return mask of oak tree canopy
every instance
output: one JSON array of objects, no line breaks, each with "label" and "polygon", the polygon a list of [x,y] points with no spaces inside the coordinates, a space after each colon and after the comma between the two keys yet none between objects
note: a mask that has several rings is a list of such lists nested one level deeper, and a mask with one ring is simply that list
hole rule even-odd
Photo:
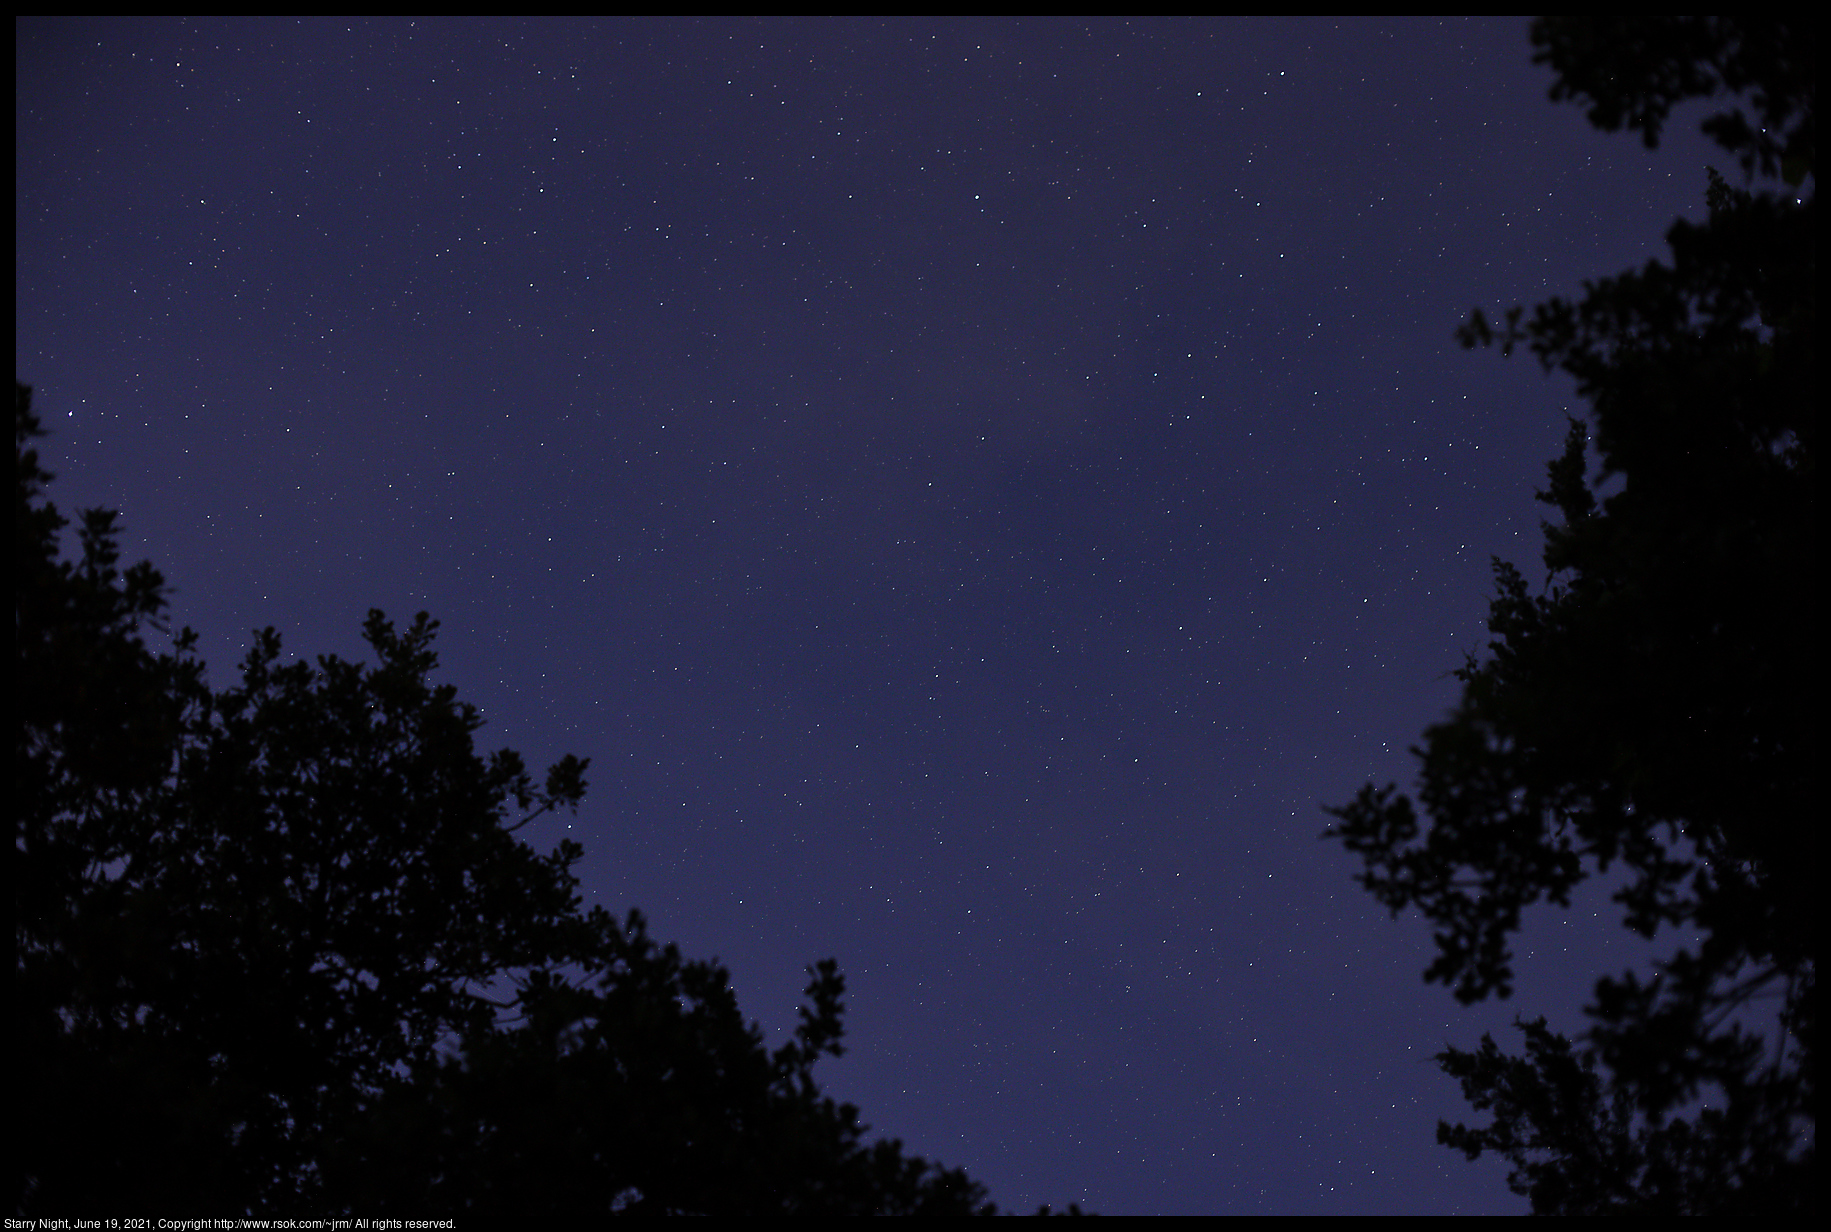
[{"label": "oak tree canopy", "polygon": [[537,781],[514,752],[477,752],[478,713],[435,679],[434,622],[423,613],[403,630],[372,610],[363,626],[373,662],[287,660],[274,630],[257,633],[234,686],[213,690],[185,630],[164,651],[165,582],[147,563],[120,570],[114,514],[82,514],[79,560],[63,555],[64,518],[46,498],[28,389],[16,394],[14,982],[11,1105],[30,1119],[13,1155],[11,1206],[20,1214],[102,1211],[438,1217],[478,1215],[981,1213],[993,1210],[977,1182],[868,1136],[856,1109],[822,1094],[811,1071],[821,1056],[840,1054],[843,979],[832,961],[815,964],[794,1038],[773,1050],[740,1013],[725,970],[652,941],[641,916],[582,909],[573,869],[583,850],[571,840],[539,853],[517,833],[537,814],[579,804],[588,763],[568,755]]},{"label": "oak tree canopy", "polygon": [[1579,882],[1615,871],[1623,925],[1645,936],[1677,934],[1679,946],[1651,975],[1603,975],[1576,1040],[1524,1019],[1525,1056],[1507,1055],[1491,1040],[1438,1056],[1486,1125],[1440,1125],[1439,1140],[1474,1157],[1491,1150],[1512,1163],[1511,1185],[1541,1213],[1756,1213],[1814,1206],[1816,845],[1820,636],[1812,579],[1816,575],[1815,23],[1765,17],[1546,18],[1532,26],[1537,59],[1557,72],[1552,98],[1582,100],[1601,129],[1633,128],[1652,146],[1674,107],[1696,98],[1726,102],[1703,126],[1734,160],[1742,185],[1706,169],[1708,220],[1671,226],[1669,260],[1586,284],[1582,296],[1509,311],[1497,326],[1477,311],[1459,333],[1466,346],[1526,347],[1547,369],[1568,373],[1589,409],[1548,469],[1542,582],[1497,559],[1488,653],[1461,668],[1461,703],[1423,736],[1416,797],[1367,786],[1328,832],[1364,861],[1359,881],[1392,911],[1417,910],[1432,924],[1438,953],[1425,975],[1470,1002],[1512,991],[1510,938],[1534,903],[1566,906]]}]

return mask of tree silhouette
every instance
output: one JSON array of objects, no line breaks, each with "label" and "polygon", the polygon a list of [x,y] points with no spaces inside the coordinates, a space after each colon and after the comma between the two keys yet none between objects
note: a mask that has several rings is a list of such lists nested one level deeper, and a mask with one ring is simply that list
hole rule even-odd
[{"label": "tree silhouette", "polygon": [[771,1052],[741,1015],[724,969],[654,944],[640,917],[582,911],[571,869],[583,851],[569,840],[540,855],[514,833],[539,813],[578,805],[587,763],[566,756],[537,785],[514,752],[476,753],[477,712],[432,680],[436,623],[422,614],[403,631],[372,611],[364,627],[374,663],[285,661],[273,630],[258,633],[234,688],[211,691],[188,629],[163,653],[147,646],[146,631],[163,632],[164,582],[146,563],[121,573],[112,513],[82,515],[80,561],[59,550],[65,520],[45,497],[28,389],[16,396],[16,651],[14,1104],[33,1121],[18,1150],[13,1204],[20,1214],[92,1209],[384,1214],[967,1213],[993,1210],[978,1184],[882,1141],[868,1143],[856,1110],[820,1094],[811,1072],[818,1058],[840,1053],[842,978],[831,961],[815,966],[795,1038]]},{"label": "tree silhouette", "polygon": [[[1694,939],[1645,979],[1632,973],[1599,979],[1579,1043],[1523,1020],[1526,1056],[1506,1056],[1488,1037],[1474,1053],[1450,1049],[1437,1058],[1489,1125],[1439,1127],[1439,1141],[1475,1156],[1495,1150],[1514,1165],[1509,1183],[1541,1213],[1786,1211],[1815,1205],[1815,785],[1819,630],[1805,595],[1816,570],[1815,196],[1800,191],[1813,167],[1815,32],[1785,19],[1685,18],[1542,19],[1532,28],[1537,58],[1559,74],[1551,97],[1586,99],[1600,128],[1635,127],[1652,146],[1673,105],[1726,93],[1733,102],[1703,126],[1739,163],[1752,187],[1735,188],[1709,170],[1709,221],[1670,228],[1671,261],[1587,284],[1583,298],[1510,311],[1498,329],[1477,312],[1459,334],[1466,345],[1528,346],[1547,369],[1570,373],[1592,421],[1574,422],[1540,499],[1561,515],[1545,527],[1543,589],[1497,559],[1489,656],[1465,664],[1461,705],[1423,737],[1417,806],[1393,787],[1363,789],[1328,833],[1364,859],[1360,882],[1395,912],[1417,907],[1434,926],[1438,955],[1425,974],[1468,1002],[1512,991],[1510,937],[1533,902],[1566,905],[1581,880],[1622,864],[1624,924],[1647,937],[1668,926]],[[1761,1003],[1780,1005],[1765,1033],[1756,1026]]]}]

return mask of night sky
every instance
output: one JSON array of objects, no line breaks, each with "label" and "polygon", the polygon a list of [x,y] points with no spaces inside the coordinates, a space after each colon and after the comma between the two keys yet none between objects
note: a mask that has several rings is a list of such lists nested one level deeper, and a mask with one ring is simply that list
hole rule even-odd
[{"label": "night sky", "polygon": [[1352,881],[1356,861],[1318,835],[1363,782],[1413,779],[1407,748],[1455,699],[1452,670],[1482,645],[1492,555],[1538,568],[1539,487],[1575,404],[1566,381],[1452,340],[1471,307],[1534,302],[1660,254],[1672,219],[1702,216],[1708,148],[1684,111],[1660,151],[1594,129],[1531,62],[1526,20],[812,21],[29,20],[16,24],[16,375],[34,388],[57,504],[121,509],[127,559],[151,558],[223,687],[257,627],[275,625],[291,652],[359,656],[365,611],[440,619],[441,674],[486,716],[482,747],[591,758],[586,805],[521,832],[542,850],[572,834],[587,903],[646,912],[658,937],[729,966],[742,1006],[776,1039],[792,1028],[808,962],[832,955],[848,977],[848,1054],[818,1072],[878,1130],[983,1181],[1001,1206],[1078,1203],[1105,1213],[1523,1212],[1497,1164],[1435,1146],[1436,1119],[1472,1116],[1429,1057],[1529,1012],[1570,1030],[1593,977],[1634,957],[1601,892],[1529,919],[1516,1003],[1465,1010],[1420,975],[1433,950],[1420,920],[1394,921]]}]

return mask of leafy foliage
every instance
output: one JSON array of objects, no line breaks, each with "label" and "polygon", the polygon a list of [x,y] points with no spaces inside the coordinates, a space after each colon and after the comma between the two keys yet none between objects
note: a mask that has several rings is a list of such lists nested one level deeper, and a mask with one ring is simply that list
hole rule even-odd
[{"label": "leafy foliage", "polygon": [[814,968],[795,1038],[772,1052],[741,1015],[724,969],[652,942],[641,917],[582,911],[571,869],[583,852],[570,840],[541,855],[514,834],[542,812],[577,807],[588,763],[566,756],[537,784],[514,752],[476,753],[477,712],[433,681],[435,623],[422,614],[403,631],[372,611],[364,627],[374,663],[286,661],[274,630],[257,633],[234,688],[211,691],[187,630],[162,654],[145,644],[165,610],[164,582],[148,564],[119,572],[113,514],[83,514],[80,561],[62,559],[63,518],[45,498],[28,389],[16,398],[16,655],[14,1092],[34,1124],[17,1154],[13,1201],[20,1214],[86,1209],[436,1214],[779,1213],[970,1213],[994,1209],[967,1175],[906,1155],[896,1141],[867,1142],[856,1109],[821,1095],[811,1071],[819,1057],[840,1054],[842,978],[830,960]]},{"label": "leafy foliage", "polygon": [[[1733,108],[1705,125],[1751,176],[1783,174],[1788,190],[1734,188],[1710,170],[1708,222],[1671,227],[1671,261],[1584,285],[1584,296],[1511,311],[1498,331],[1478,311],[1460,333],[1466,345],[1528,346],[1547,369],[1567,372],[1593,411],[1590,425],[1575,421],[1538,497],[1560,515],[1544,525],[1546,584],[1536,593],[1516,566],[1496,560],[1489,657],[1464,665],[1459,708],[1424,734],[1417,805],[1394,788],[1364,788],[1329,832],[1365,862],[1359,881],[1394,912],[1415,907],[1432,923],[1439,954],[1425,974],[1468,1002],[1512,991],[1509,938],[1533,903],[1565,905],[1580,882],[1620,864],[1625,925],[1648,938],[1668,926],[1695,940],[1645,979],[1631,973],[1598,981],[1583,1050],[1530,1022],[1526,1058],[1450,1049],[1438,1059],[1491,1125],[1440,1127],[1439,1139],[1474,1156],[1492,1149],[1514,1163],[1513,1187],[1544,1213],[1792,1210],[1810,1204],[1816,1110],[1815,869],[1818,631],[1806,594],[1816,565],[1815,196],[1800,194],[1814,154],[1815,43],[1786,21],[1726,18],[1556,19],[1537,22],[1532,40],[1559,75],[1552,97],[1589,99],[1598,126],[1636,128],[1653,144],[1671,107],[1689,98],[1752,90],[1756,121]],[[1782,1008],[1768,1040],[1747,1027],[1755,1001],[1778,997]]]},{"label": "leafy foliage", "polygon": [[1815,32],[1795,17],[1763,16],[1610,16],[1541,18],[1533,24],[1534,63],[1547,64],[1559,74],[1550,98],[1588,101],[1588,117],[1598,129],[1611,132],[1627,127],[1640,132],[1648,148],[1655,147],[1673,106],[1688,100],[1748,94],[1754,118],[1736,106],[1705,119],[1702,130],[1737,157],[1746,175],[1782,176],[1796,188],[1811,168],[1815,144]]}]

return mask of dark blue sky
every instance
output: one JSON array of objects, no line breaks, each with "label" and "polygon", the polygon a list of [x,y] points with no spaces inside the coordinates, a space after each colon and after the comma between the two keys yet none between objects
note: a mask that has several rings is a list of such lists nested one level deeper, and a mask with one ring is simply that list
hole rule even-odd
[{"label": "dark blue sky", "polygon": [[[1515,1005],[1465,1010],[1419,977],[1431,951],[1421,922],[1390,922],[1319,832],[1365,780],[1411,779],[1406,748],[1455,698],[1449,671],[1481,645],[1491,555],[1537,566],[1538,486],[1573,406],[1564,383],[1451,340],[1471,306],[1532,302],[1659,254],[1672,218],[1701,215],[1707,148],[1686,119],[1657,153],[1549,102],[1521,21],[370,21],[25,20],[17,24],[16,366],[53,434],[44,451],[58,504],[122,509],[129,553],[158,564],[222,685],[256,626],[276,625],[294,652],[358,654],[365,610],[440,618],[443,675],[486,714],[485,745],[592,758],[590,798],[571,825],[590,902],[647,911],[658,936],[729,964],[743,1006],[774,1035],[791,1028],[807,962],[833,955],[849,978],[849,1055],[821,1072],[875,1127],[986,1182],[1001,1205],[1078,1202],[1107,1213],[1434,1213],[1521,1211],[1502,1174],[1433,1145],[1435,1120],[1465,1111],[1428,1056],[1511,1020]],[[1630,956],[1600,895],[1530,921],[1517,1008],[1569,1024],[1594,975]],[[569,827],[562,820],[523,832],[544,848]]]}]

